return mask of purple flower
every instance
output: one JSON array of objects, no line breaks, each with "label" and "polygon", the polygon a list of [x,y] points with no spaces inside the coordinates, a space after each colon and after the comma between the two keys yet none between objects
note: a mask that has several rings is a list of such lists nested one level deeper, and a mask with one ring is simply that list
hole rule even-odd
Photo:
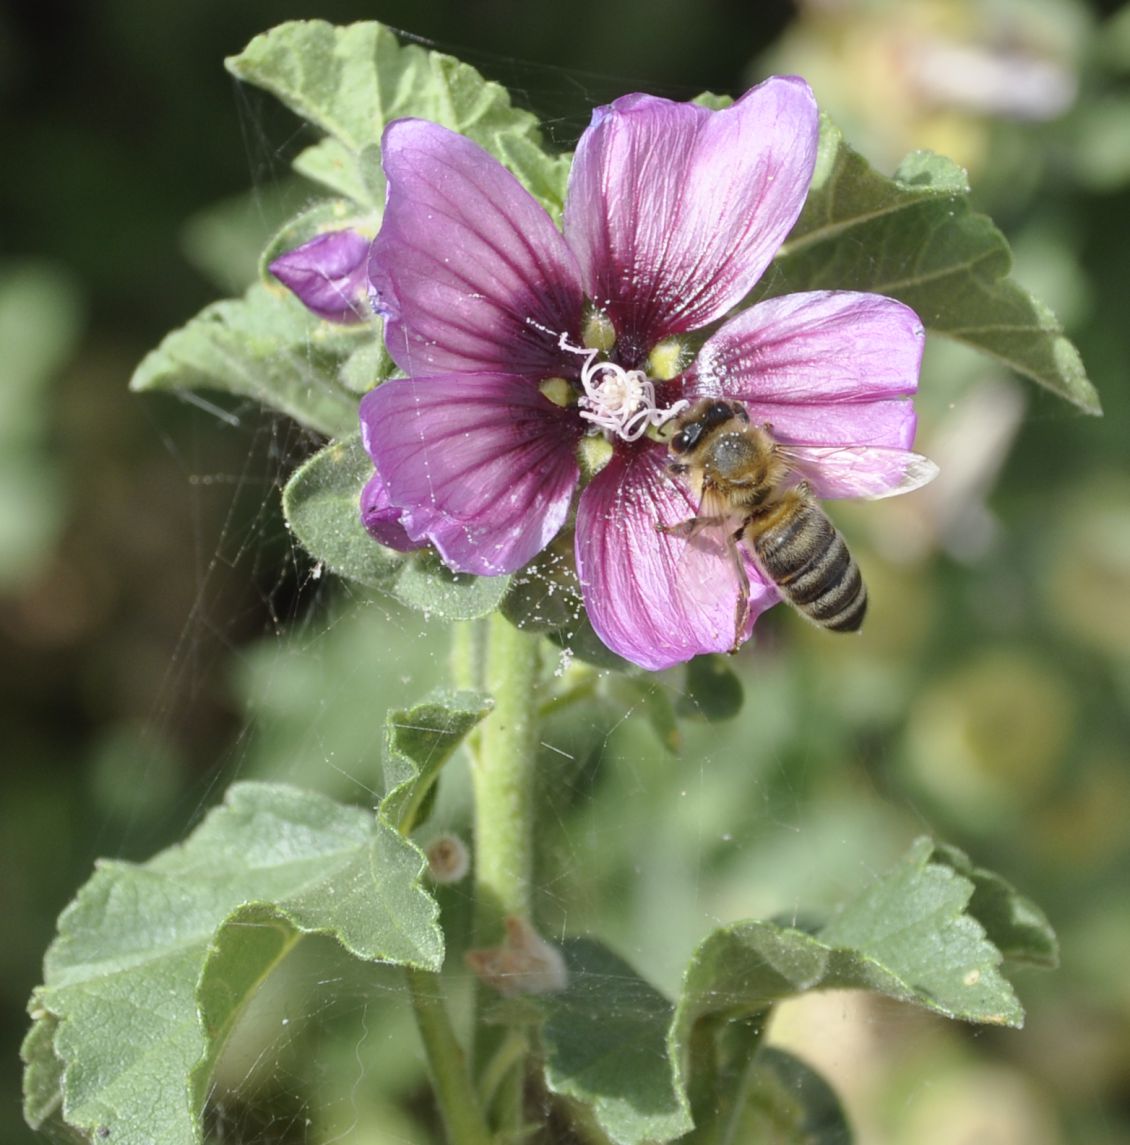
[{"label": "purple flower", "polygon": [[[732,645],[741,577],[728,553],[658,529],[696,516],[695,495],[667,469],[667,449],[654,431],[698,396],[720,396],[744,403],[753,422],[770,423],[817,497],[874,496],[899,490],[909,463],[916,416],[907,398],[916,388],[924,333],[915,313],[891,299],[860,293],[822,292],[776,297],[722,322],[693,353],[690,334],[714,326],[747,296],[788,234],[803,205],[817,155],[818,113],[808,86],[797,78],[772,78],[723,111],[633,94],[597,111],[579,143],[568,184],[563,233],[509,172],[468,139],[428,122],[408,119],[389,124],[381,146],[389,190],[384,222],[370,253],[369,275],[390,353],[407,376],[387,381],[361,401],[364,441],[378,471],[365,495],[410,543],[432,543],[452,569],[489,575],[511,572],[527,564],[568,522],[576,488],[575,550],[586,608],[595,630],[612,650],[653,670]],[[779,594],[745,556],[751,604],[743,638]]]},{"label": "purple flower", "polygon": [[311,311],[330,321],[344,323],[359,321],[371,315],[367,266],[371,240],[349,229],[322,234],[274,260],[269,267],[270,271],[300,299]]}]

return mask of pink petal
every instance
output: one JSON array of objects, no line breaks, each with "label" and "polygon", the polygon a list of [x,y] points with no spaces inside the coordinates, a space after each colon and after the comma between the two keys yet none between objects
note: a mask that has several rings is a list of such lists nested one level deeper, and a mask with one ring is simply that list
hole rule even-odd
[{"label": "pink petal", "polygon": [[426,542],[413,540],[406,531],[402,522],[404,511],[391,504],[387,488],[379,474],[375,473],[363,490],[360,502],[362,522],[370,534],[379,542],[387,547],[403,552],[413,551],[425,546]]},{"label": "pink petal", "polygon": [[[734,646],[739,577],[722,536],[700,535],[690,540],[659,532],[657,524],[674,524],[695,516],[695,506],[688,492],[669,475],[664,464],[665,450],[657,446],[626,455],[617,454],[581,494],[576,523],[576,558],[588,615],[597,634],[613,651],[646,669],[657,670],[689,659],[700,653],[729,651]],[[743,558],[750,582],[750,615],[740,639],[748,637],[755,617],[778,600],[776,589],[767,583],[750,560]]]},{"label": "pink petal", "polygon": [[730,108],[719,111],[644,95],[628,95],[597,111],[579,143],[570,178],[565,213],[565,233],[580,262],[588,294],[608,310],[618,331],[639,342],[641,352],[665,334],[696,329],[720,317],[750,291],[791,229],[804,203],[816,158],[818,112],[809,87],[797,77],[775,77],[754,88]]},{"label": "pink petal", "polygon": [[901,449],[864,446],[789,446],[788,452],[798,474],[807,482],[815,496],[822,499],[849,498],[879,499],[912,491],[928,483],[938,474],[937,465],[921,455]]},{"label": "pink petal", "polygon": [[350,229],[322,234],[277,258],[270,264],[269,269],[309,310],[330,321],[342,323],[353,323],[372,316],[369,295],[367,263],[372,240]]},{"label": "pink petal", "polygon": [[557,342],[562,333],[577,344],[583,296],[576,261],[546,212],[498,161],[465,137],[423,120],[403,119],[388,125],[382,142],[383,165],[388,179],[388,202],[369,266],[379,311],[387,317],[386,340],[392,357],[408,374],[432,374],[450,371],[498,371],[540,378],[559,371],[562,352]]},{"label": "pink petal", "polygon": [[700,393],[717,393],[743,402],[753,421],[770,424],[781,441],[814,444],[866,444],[905,450],[914,442],[915,416],[912,404],[902,397],[916,392],[925,333],[917,314],[896,300],[872,294],[849,292],[814,292],[781,296],[753,306],[722,326],[703,346],[693,368],[693,383]]},{"label": "pink petal", "polygon": [[548,543],[564,524],[578,475],[574,449],[581,432],[579,423],[548,401],[526,379],[501,374],[459,374],[389,380],[363,398],[360,409],[364,442],[387,486],[389,503],[402,509],[401,523],[412,540],[432,542],[452,570],[496,576],[522,567]]}]

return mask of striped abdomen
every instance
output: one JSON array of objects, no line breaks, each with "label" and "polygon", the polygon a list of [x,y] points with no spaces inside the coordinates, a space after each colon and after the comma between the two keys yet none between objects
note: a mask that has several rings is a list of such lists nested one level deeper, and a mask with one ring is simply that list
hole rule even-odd
[{"label": "striped abdomen", "polygon": [[745,536],[764,571],[777,585],[783,597],[806,617],[822,627],[835,631],[851,632],[860,629],[866,610],[867,596],[860,572],[842,536],[824,512],[799,489],[789,491],[778,501],[748,522]]}]

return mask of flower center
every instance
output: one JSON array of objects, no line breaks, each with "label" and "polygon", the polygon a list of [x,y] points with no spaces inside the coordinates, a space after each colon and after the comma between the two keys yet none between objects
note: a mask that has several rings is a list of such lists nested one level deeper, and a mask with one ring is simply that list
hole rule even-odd
[{"label": "flower center", "polygon": [[562,347],[573,351],[586,353],[586,360],[579,379],[584,392],[578,399],[579,416],[607,434],[628,441],[639,440],[650,428],[661,426],[690,404],[683,398],[664,409],[658,408],[654,383],[642,369],[629,370],[609,361],[598,361],[599,349],[580,351],[570,345]]}]

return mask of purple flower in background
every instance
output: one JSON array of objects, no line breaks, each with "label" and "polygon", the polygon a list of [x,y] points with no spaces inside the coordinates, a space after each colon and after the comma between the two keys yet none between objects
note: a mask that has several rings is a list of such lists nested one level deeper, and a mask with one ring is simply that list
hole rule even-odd
[{"label": "purple flower in background", "polygon": [[367,266],[371,241],[351,229],[322,234],[274,260],[268,269],[313,312],[331,322],[357,322],[372,314]]},{"label": "purple flower in background", "polygon": [[[816,157],[819,118],[810,89],[797,78],[772,78],[722,112],[635,94],[598,109],[579,143],[568,184],[563,232],[509,172],[473,142],[432,123],[408,119],[389,124],[381,146],[389,190],[384,222],[369,257],[370,283],[392,357],[405,374],[368,393],[360,405],[364,440],[378,470],[363,496],[365,522],[378,538],[399,548],[431,542],[454,570],[490,575],[516,571],[535,557],[565,524],[585,469],[575,520],[576,561],[589,618],[605,644],[651,670],[732,646],[741,577],[729,555],[659,529],[696,515],[693,491],[671,474],[657,429],[697,397],[718,396],[744,403],[754,423],[770,423],[817,497],[876,496],[902,487],[916,425],[912,403],[923,344],[923,328],[913,312],[891,299],[861,293],[819,292],[778,297],[746,309],[714,329],[693,355],[687,335],[717,323],[748,295],[794,224],[805,199]],[[750,610],[742,639],[779,594],[745,556]]]}]

